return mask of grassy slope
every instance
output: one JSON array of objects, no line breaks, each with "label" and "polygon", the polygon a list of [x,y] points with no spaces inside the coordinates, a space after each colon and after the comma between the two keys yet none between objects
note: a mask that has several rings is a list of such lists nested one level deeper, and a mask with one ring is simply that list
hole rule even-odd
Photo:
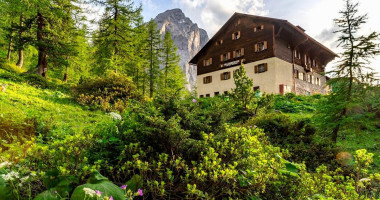
[{"label": "grassy slope", "polygon": [[[380,130],[375,131],[371,131],[368,130],[360,132],[353,134],[347,134],[344,138],[340,138],[338,141],[337,146],[344,151],[350,152],[351,154],[355,153],[356,150],[361,149],[365,149],[369,152],[374,154],[374,160],[372,169],[373,169],[380,172]],[[286,115],[290,116],[291,118],[295,120],[305,118],[310,118],[314,115],[311,113],[287,113]]]},{"label": "grassy slope", "polygon": [[342,141],[342,139],[338,141],[338,146],[347,151],[353,154],[356,150],[361,149],[367,149],[368,152],[373,153],[374,153],[374,161],[373,165],[374,165],[372,168],[377,171],[380,172],[380,130],[376,130],[378,131],[363,131],[359,133],[347,135]]},{"label": "grassy slope", "polygon": [[94,125],[111,120],[109,116],[100,111],[91,111],[77,104],[69,95],[59,91],[55,91],[47,89],[41,89],[33,87],[25,83],[14,82],[0,78],[0,84],[9,84],[5,92],[0,91],[0,117],[9,118],[16,121],[22,121],[27,118],[36,119],[40,127],[41,127],[49,133],[55,135],[79,132],[85,129],[93,129],[97,127]]}]

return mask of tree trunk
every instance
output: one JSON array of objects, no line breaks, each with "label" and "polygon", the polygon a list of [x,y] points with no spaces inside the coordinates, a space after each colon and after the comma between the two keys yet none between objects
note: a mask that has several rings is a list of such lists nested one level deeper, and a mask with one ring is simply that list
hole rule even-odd
[{"label": "tree trunk", "polygon": [[13,38],[11,35],[8,47],[7,59],[9,62],[11,57],[11,53],[13,42]]},{"label": "tree trunk", "polygon": [[45,19],[41,13],[39,12],[37,15],[37,32],[38,52],[38,62],[37,67],[38,73],[42,75],[44,77],[46,77],[47,70],[48,66],[47,57],[47,49],[45,43],[44,45],[44,40],[46,35],[44,32],[44,31],[46,24]]},{"label": "tree trunk", "polygon": [[65,73],[63,78],[63,82],[67,83],[68,79],[68,68],[66,65],[66,68]]},{"label": "tree trunk", "polygon": [[152,40],[150,46],[151,53],[150,60],[150,75],[149,73],[150,77],[149,76],[150,80],[149,78],[150,86],[149,84],[150,88],[150,96],[152,99],[153,95],[154,89],[153,87],[154,87],[153,75],[154,77],[153,72],[154,74],[153,70],[154,66],[153,59],[153,37],[152,35]]},{"label": "tree trunk", "polygon": [[24,22],[24,18],[23,13],[20,17],[20,25],[19,36],[20,44],[18,52],[19,56],[19,57],[18,61],[16,65],[21,68],[22,68],[24,60],[23,49],[22,37]]},{"label": "tree trunk", "polygon": [[117,56],[119,52],[118,46],[117,35],[118,28],[117,24],[118,16],[118,7],[116,3],[116,1],[114,1],[114,25],[115,23],[114,32],[114,38],[115,38],[113,42],[114,48],[114,57],[115,71],[116,75],[118,71],[117,70]]}]

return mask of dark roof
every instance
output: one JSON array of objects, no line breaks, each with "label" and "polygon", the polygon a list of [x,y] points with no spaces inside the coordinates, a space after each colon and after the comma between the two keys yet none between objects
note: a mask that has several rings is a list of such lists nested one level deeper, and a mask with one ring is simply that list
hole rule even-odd
[{"label": "dark roof", "polygon": [[218,31],[195,56],[191,59],[189,63],[193,64],[197,64],[196,61],[203,51],[209,47],[215,39],[217,37],[221,34],[225,28],[234,18],[239,17],[248,17],[266,21],[270,21],[288,26],[290,29],[294,30],[301,35],[305,37],[309,40],[313,42],[332,55],[332,57],[338,57],[338,55],[325,46],[314,39],[307,34],[306,34],[304,29],[300,26],[296,26],[292,24],[286,20],[267,17],[260,16],[241,13],[236,12]]}]

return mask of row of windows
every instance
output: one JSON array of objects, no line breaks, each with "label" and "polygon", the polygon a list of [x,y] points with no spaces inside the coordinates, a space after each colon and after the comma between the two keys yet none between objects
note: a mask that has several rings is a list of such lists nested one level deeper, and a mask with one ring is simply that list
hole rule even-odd
[{"label": "row of windows", "polygon": [[[256,92],[260,91],[260,86],[257,86],[253,87],[253,90]],[[200,95],[200,98],[209,97],[210,97],[210,94],[205,94],[207,95]],[[219,96],[220,94],[220,92],[214,92],[214,96]],[[224,95],[228,95],[228,91],[224,91],[223,93]]]},{"label": "row of windows", "polygon": [[[304,64],[312,67],[317,67],[318,65],[318,64],[315,59],[314,59],[309,56],[308,57],[305,53],[304,58]],[[299,60],[301,60],[301,52],[297,51],[296,49],[294,52],[294,57]]]},{"label": "row of windows", "polygon": [[[241,38],[241,32],[239,31],[235,32],[232,35],[232,40],[237,40]],[[264,30],[264,25],[260,25],[255,27],[254,28],[254,32],[259,32],[263,30]],[[216,42],[216,45],[219,46],[223,44],[223,40],[220,40]],[[238,20],[238,24],[240,24],[240,20]]]},{"label": "row of windows", "polygon": [[[264,63],[254,66],[254,70],[256,74],[259,73],[263,73],[267,71],[268,71],[268,65],[267,63]],[[227,80],[231,79],[231,72],[224,72],[220,74],[220,79],[223,80]],[[207,76],[203,78],[203,83],[206,84],[212,83],[212,76]],[[234,75],[239,69],[237,69],[233,71]]]},{"label": "row of windows", "polygon": [[320,78],[316,77],[312,75],[301,72],[300,73],[297,69],[296,71],[296,78],[307,82],[313,84],[320,86],[321,84]]},{"label": "row of windows", "polygon": [[[258,43],[254,44],[255,52],[258,52],[265,51],[268,47],[267,41],[263,41]],[[232,51],[232,59],[239,58],[243,56],[244,56],[244,52],[245,52],[244,48],[243,48],[236,50]],[[225,62],[231,59],[231,52],[228,52],[220,55],[220,60],[221,62]],[[208,66],[212,65],[212,58],[207,58],[209,59],[203,60],[203,66]]]}]

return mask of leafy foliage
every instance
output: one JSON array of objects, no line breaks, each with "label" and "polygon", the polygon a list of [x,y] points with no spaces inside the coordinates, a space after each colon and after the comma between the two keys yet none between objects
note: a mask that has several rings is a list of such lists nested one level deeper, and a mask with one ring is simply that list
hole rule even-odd
[{"label": "leafy foliage", "polygon": [[142,97],[137,90],[136,87],[130,79],[124,75],[111,74],[103,78],[99,77],[98,78],[90,79],[84,81],[73,89],[73,94],[79,103],[83,105],[90,105],[95,106],[105,111],[110,111],[117,110],[121,112],[128,106],[128,100],[131,99],[138,100],[142,100]]}]

